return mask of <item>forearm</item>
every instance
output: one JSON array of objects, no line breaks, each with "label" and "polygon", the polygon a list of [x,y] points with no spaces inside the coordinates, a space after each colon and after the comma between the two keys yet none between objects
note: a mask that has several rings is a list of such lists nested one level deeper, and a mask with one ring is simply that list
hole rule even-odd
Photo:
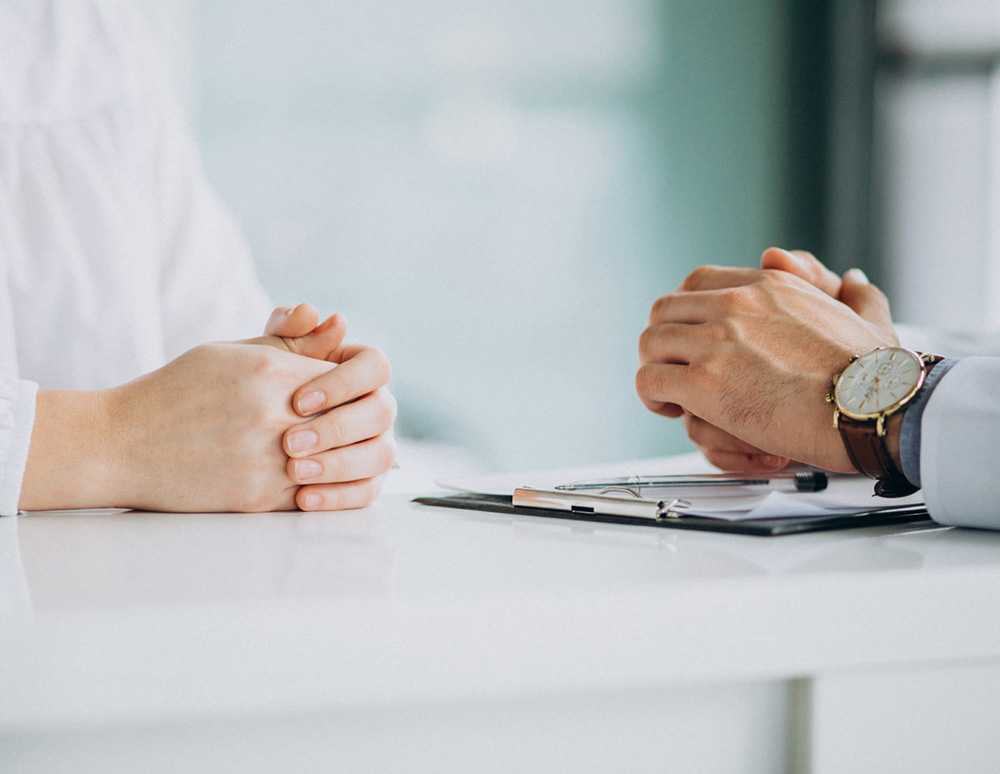
[{"label": "forearm", "polygon": [[122,450],[121,432],[116,428],[113,391],[52,390],[38,392],[35,416],[19,505],[21,510],[39,510],[57,508],[107,507],[127,504],[125,464],[127,456]]}]

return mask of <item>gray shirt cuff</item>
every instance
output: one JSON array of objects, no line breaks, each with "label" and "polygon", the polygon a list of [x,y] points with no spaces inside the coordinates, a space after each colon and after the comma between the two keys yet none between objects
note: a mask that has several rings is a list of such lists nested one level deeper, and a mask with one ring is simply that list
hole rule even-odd
[{"label": "gray shirt cuff", "polygon": [[959,360],[946,358],[935,365],[926,378],[921,390],[904,412],[900,435],[900,454],[902,471],[911,484],[919,488],[921,485],[920,474],[921,426],[923,412],[934,390],[944,376]]}]

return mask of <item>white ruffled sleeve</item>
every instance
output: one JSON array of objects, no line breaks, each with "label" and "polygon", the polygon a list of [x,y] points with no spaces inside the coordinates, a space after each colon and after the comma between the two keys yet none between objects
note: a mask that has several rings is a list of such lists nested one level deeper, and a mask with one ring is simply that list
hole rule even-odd
[{"label": "white ruffled sleeve", "polygon": [[6,266],[0,256],[0,516],[17,514],[19,500],[34,420],[37,388],[36,383],[18,379],[17,346],[8,288]]},{"label": "white ruffled sleeve", "polygon": [[6,376],[0,376],[0,516],[17,514],[19,500],[34,420],[37,387],[35,383]]},{"label": "white ruffled sleeve", "polygon": [[166,355],[171,358],[206,340],[232,340],[260,335],[271,310],[270,302],[257,277],[248,247],[235,221],[206,178],[198,152],[188,127],[179,116],[180,110],[168,102],[164,108],[155,160],[163,237],[164,259],[161,284]]}]

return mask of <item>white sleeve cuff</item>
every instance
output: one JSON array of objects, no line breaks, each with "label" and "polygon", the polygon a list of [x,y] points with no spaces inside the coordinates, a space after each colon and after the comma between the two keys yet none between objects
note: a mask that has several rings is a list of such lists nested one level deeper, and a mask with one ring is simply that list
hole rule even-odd
[{"label": "white sleeve cuff", "polygon": [[15,515],[18,511],[18,505],[34,421],[37,387],[34,382],[8,378],[0,378],[0,516]]},{"label": "white sleeve cuff", "polygon": [[970,357],[961,359],[940,381],[927,402],[922,418],[920,467],[924,498],[931,517],[941,524],[1000,529],[1000,512],[997,508],[995,493],[995,443],[1000,421],[1000,407],[996,400],[996,388],[1000,381],[1000,358]]}]

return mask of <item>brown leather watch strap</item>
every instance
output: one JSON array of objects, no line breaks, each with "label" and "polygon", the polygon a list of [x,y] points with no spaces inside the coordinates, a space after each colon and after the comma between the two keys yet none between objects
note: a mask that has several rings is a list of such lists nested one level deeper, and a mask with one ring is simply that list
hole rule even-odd
[{"label": "brown leather watch strap", "polygon": [[889,454],[883,438],[879,438],[873,421],[857,421],[841,414],[838,425],[849,457],[858,471],[871,478],[878,479],[902,475]]}]

